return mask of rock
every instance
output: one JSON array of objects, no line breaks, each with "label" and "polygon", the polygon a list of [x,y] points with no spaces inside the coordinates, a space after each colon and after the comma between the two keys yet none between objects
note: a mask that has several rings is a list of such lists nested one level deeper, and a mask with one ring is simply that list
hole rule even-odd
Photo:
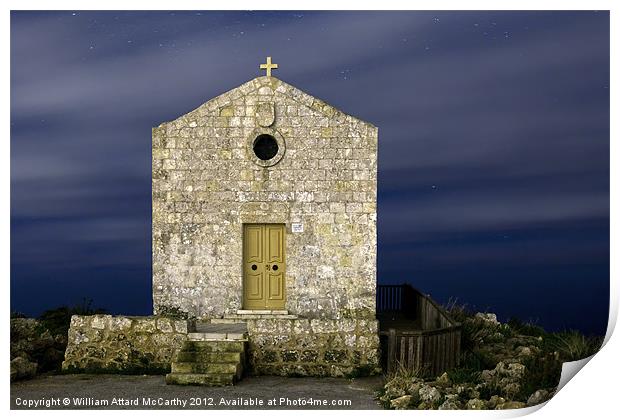
[{"label": "rock", "polygon": [[460,399],[463,400],[476,399],[480,397],[480,393],[473,384],[469,383],[465,383],[457,386],[456,391]]},{"label": "rock", "polygon": [[439,385],[444,386],[442,387],[447,387],[451,385],[451,381],[449,378],[447,373],[445,371],[441,376],[437,377],[435,382]]},{"label": "rock", "polygon": [[11,382],[16,380],[32,378],[36,375],[37,367],[37,363],[31,362],[25,358],[21,357],[17,357],[12,359],[10,363],[10,378]]},{"label": "rock", "polygon": [[518,380],[522,378],[525,373],[525,369],[526,369],[524,365],[519,363],[510,363],[504,373],[510,378]]},{"label": "rock", "polygon": [[457,410],[461,409],[460,400],[459,402],[458,395],[454,394],[447,394],[446,397],[445,401],[437,408],[440,410]]},{"label": "rock", "polygon": [[497,318],[496,314],[490,313],[477,313],[476,312],[475,317],[476,320],[480,320],[491,325],[492,325],[496,326],[500,324],[497,319]]},{"label": "rock", "polygon": [[457,401],[459,400],[454,401],[450,400],[450,401],[447,400],[438,407],[439,410],[460,410],[461,408]]},{"label": "rock", "polygon": [[427,402],[421,402],[417,407],[418,410],[428,410],[433,409],[433,407],[431,403]]},{"label": "rock", "polygon": [[486,409],[486,406],[485,401],[478,399],[470,399],[466,404],[466,409],[471,410],[481,410]]},{"label": "rock", "polygon": [[510,363],[506,364],[504,361],[500,361],[493,370],[483,370],[480,377],[483,383],[494,383],[500,386],[507,397],[512,397],[518,393],[520,389],[520,382],[525,373],[525,365],[518,363]]},{"label": "rock", "polygon": [[419,391],[423,384],[423,382],[414,382],[408,389],[408,394],[412,395],[416,401],[416,402],[420,400],[419,394],[420,396]]},{"label": "rock", "polygon": [[497,395],[493,395],[489,400],[487,404],[487,408],[489,409],[493,409],[497,406],[505,403],[505,399]]},{"label": "rock", "polygon": [[38,371],[45,372],[59,369],[64,358],[64,354],[67,342],[67,338],[59,334],[53,336],[48,329],[43,328],[41,322],[35,319],[27,318],[14,318],[10,320],[10,356],[11,360],[19,357],[37,365]]},{"label": "rock", "polygon": [[495,370],[483,370],[480,375],[480,380],[484,382],[491,382],[494,376],[495,372]]},{"label": "rock", "polygon": [[531,348],[527,346],[518,346],[516,350],[518,353],[518,357],[520,357],[527,358],[532,356],[533,352]]},{"label": "rock", "polygon": [[549,392],[543,389],[535,391],[528,399],[526,405],[528,406],[532,406],[540,404],[548,400],[549,398]]},{"label": "rock", "polygon": [[409,408],[412,402],[413,398],[411,395],[404,395],[402,396],[391,400],[390,403],[391,408],[398,409],[405,409]]},{"label": "rock", "polygon": [[419,390],[419,397],[422,402],[429,402],[431,403],[439,401],[441,397],[441,395],[437,388],[427,385],[422,385]]},{"label": "rock", "polygon": [[396,376],[384,385],[384,392],[385,390],[384,398],[389,400],[405,395],[412,395],[417,399],[420,386],[421,379],[417,378],[405,377],[400,376]]},{"label": "rock", "polygon": [[526,407],[525,403],[517,401],[509,401],[502,404],[498,404],[495,408],[497,410],[514,409],[518,409]]},{"label": "rock", "polygon": [[517,382],[509,382],[504,384],[500,384],[502,388],[503,394],[510,398],[515,397],[518,393],[520,390],[520,384]]}]

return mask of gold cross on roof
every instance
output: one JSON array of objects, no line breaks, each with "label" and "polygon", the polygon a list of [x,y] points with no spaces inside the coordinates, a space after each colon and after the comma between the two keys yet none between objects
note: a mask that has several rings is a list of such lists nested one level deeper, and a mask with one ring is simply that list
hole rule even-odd
[{"label": "gold cross on roof", "polygon": [[278,68],[278,64],[272,64],[270,55],[268,56],[265,64],[260,64],[260,69],[265,69],[266,71],[266,75],[267,77],[271,77],[271,71],[272,69],[276,69]]}]

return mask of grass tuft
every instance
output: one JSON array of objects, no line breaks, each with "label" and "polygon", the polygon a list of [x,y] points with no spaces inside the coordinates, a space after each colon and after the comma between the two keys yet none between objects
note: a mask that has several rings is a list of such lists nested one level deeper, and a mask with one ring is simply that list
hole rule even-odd
[{"label": "grass tuft", "polygon": [[577,331],[571,330],[561,332],[547,334],[544,341],[546,346],[550,351],[554,351],[559,354],[559,358],[563,361],[574,361],[589,357],[597,352],[601,348],[603,337],[589,337],[584,335]]}]

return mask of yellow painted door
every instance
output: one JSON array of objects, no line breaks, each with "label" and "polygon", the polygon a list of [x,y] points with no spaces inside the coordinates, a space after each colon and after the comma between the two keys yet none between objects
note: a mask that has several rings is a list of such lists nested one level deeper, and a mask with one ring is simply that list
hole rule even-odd
[{"label": "yellow painted door", "polygon": [[285,234],[284,225],[278,224],[245,224],[243,236],[243,270],[244,274],[243,297],[243,309],[285,309]]}]

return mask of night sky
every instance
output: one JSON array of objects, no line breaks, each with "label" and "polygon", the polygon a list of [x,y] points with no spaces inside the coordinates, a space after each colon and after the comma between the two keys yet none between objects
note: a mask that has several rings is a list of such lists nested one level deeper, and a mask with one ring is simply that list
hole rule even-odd
[{"label": "night sky", "polygon": [[148,314],[151,310],[151,127],[178,117],[210,99],[261,74],[258,66],[269,54],[279,66],[273,75],[379,128],[378,247],[378,282],[384,284],[408,282],[445,304],[451,297],[476,309],[496,312],[502,321],[514,315],[553,330],[575,327],[585,332],[603,334],[607,324],[609,291],[609,14],[605,12],[62,12],[12,12],[11,18],[11,309],[33,315],[63,304],[77,304],[86,296],[113,313]]}]

